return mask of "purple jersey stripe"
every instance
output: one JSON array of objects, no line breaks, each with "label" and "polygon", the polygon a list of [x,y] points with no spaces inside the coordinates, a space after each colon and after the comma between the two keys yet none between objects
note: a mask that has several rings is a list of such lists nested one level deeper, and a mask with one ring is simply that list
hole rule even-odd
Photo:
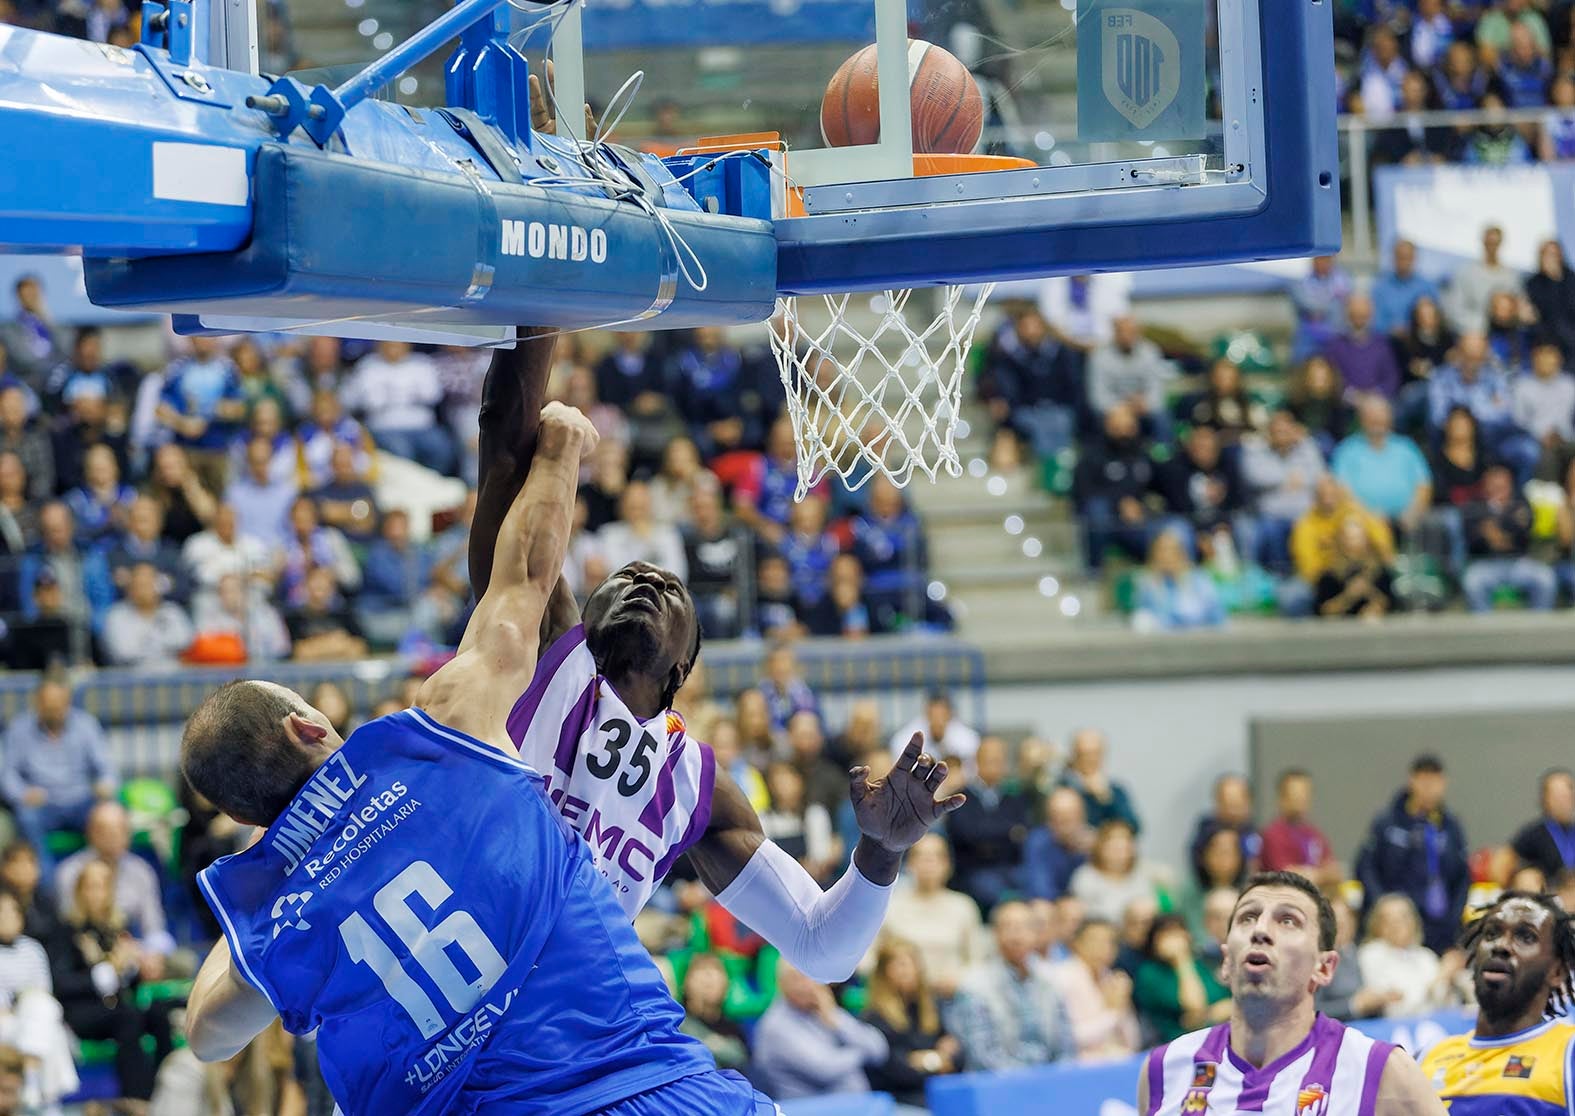
[{"label": "purple jersey stripe", "polygon": [[669,755],[658,773],[656,790],[640,814],[639,821],[649,832],[658,837],[663,834],[663,823],[675,800],[674,771],[683,754],[683,737],[670,746]]},{"label": "purple jersey stripe", "polygon": [[1165,1044],[1150,1053],[1147,1064],[1148,1086],[1148,1104],[1145,1116],[1156,1116],[1164,1100],[1164,1076],[1163,1063],[1170,1044]]},{"label": "purple jersey stripe", "polygon": [[1341,1024],[1319,1013],[1313,1027],[1314,1056],[1300,1085],[1300,1089],[1305,1089],[1312,1085],[1319,1085],[1327,1092],[1330,1088],[1341,1048],[1351,1033]]},{"label": "purple jersey stripe", "polygon": [[1194,1062],[1211,1062],[1217,1064],[1225,1060],[1229,1041],[1229,1023],[1217,1025],[1210,1030],[1194,1057]]},{"label": "purple jersey stripe", "polygon": [[666,875],[675,861],[705,833],[709,825],[716,775],[714,754],[708,745],[696,742],[701,754],[701,769],[695,807],[682,839],[668,850],[654,870],[653,879],[659,881]]},{"label": "purple jersey stripe", "polygon": [[1376,1110],[1376,1102],[1384,1070],[1391,1052],[1395,1049],[1394,1045],[1386,1042],[1374,1041],[1367,1060],[1362,1094],[1357,1116],[1373,1116]]},{"label": "purple jersey stripe", "polygon": [[509,714],[506,724],[511,741],[520,746],[551,682],[568,656],[585,641],[583,625],[576,625],[557,640],[538,664],[530,685],[517,701]]},{"label": "purple jersey stripe", "polygon": [[578,741],[593,719],[598,680],[594,677],[586,686],[565,720],[560,733],[558,745],[554,755],[554,766],[567,776],[573,774]]}]

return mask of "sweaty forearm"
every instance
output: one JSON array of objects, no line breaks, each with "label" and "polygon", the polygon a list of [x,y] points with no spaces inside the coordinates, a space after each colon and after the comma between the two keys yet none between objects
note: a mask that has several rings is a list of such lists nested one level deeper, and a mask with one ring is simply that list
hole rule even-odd
[{"label": "sweaty forearm", "polygon": [[556,331],[522,329],[515,350],[497,350],[484,382],[479,419],[478,476],[477,504],[471,530],[468,556],[472,588],[479,600],[490,581],[497,535],[527,477],[535,451],[539,421],[556,341]]}]

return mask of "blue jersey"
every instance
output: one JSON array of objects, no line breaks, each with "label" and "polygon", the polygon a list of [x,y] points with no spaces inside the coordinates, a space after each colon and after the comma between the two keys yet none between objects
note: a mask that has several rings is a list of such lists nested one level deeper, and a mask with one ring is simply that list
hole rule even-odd
[{"label": "blue jersey", "polygon": [[294,1034],[317,1030],[324,1078],[346,1114],[574,1114],[591,1112],[676,1079],[715,1068],[705,1047],[678,1032],[683,1015],[582,843],[548,802],[540,777],[526,765],[414,709],[372,721],[355,732],[317,771],[257,844],[204,870],[198,881],[222,924],[240,974],[266,996]]}]

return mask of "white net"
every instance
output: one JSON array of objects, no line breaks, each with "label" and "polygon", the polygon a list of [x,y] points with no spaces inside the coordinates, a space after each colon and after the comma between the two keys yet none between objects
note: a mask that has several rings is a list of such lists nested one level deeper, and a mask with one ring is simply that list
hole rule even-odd
[{"label": "white net", "polygon": [[[837,474],[850,489],[858,489],[879,472],[904,487],[918,470],[934,481],[942,470],[955,478],[963,472],[955,443],[970,346],[994,284],[985,284],[969,300],[961,286],[942,287],[940,310],[925,328],[914,328],[907,316],[912,290],[781,299],[770,331],[797,443],[799,500],[827,475]],[[874,319],[857,326],[854,316]],[[828,317],[818,321],[822,303]]]}]

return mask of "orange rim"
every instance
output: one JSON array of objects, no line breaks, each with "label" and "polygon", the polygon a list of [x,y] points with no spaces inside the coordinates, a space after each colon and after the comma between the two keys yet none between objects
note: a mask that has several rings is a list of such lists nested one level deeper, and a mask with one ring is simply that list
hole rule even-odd
[{"label": "orange rim", "polygon": [[914,158],[914,177],[927,177],[961,173],[1029,169],[1037,165],[1032,160],[1017,157],[967,154],[915,153]]}]

